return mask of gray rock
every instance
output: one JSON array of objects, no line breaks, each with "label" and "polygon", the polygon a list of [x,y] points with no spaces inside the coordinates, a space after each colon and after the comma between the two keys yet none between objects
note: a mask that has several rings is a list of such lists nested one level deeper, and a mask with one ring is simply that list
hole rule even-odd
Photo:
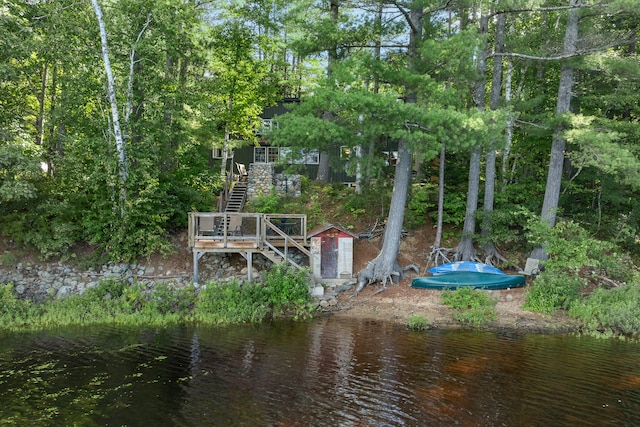
[{"label": "gray rock", "polygon": [[73,289],[69,286],[63,286],[57,291],[56,295],[56,299],[57,297],[58,299],[67,297],[71,294],[72,290]]}]

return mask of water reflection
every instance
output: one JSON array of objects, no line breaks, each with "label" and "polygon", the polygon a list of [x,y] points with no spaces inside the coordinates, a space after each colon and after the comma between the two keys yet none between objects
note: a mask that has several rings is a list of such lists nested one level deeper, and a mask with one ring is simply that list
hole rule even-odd
[{"label": "water reflection", "polygon": [[35,334],[7,335],[0,339],[0,425],[122,425],[197,426],[220,425],[323,426],[386,426],[459,425],[463,426],[640,425],[640,354],[637,343],[563,336],[527,335],[465,331],[411,332],[392,324],[322,318],[309,322],[193,329],[83,328]]}]

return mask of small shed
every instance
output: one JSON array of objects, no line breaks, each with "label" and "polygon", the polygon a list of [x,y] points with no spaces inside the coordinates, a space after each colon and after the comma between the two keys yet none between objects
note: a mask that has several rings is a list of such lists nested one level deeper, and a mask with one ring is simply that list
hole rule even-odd
[{"label": "small shed", "polygon": [[329,224],[325,224],[307,233],[310,240],[310,251],[312,255],[312,271],[314,279],[351,279],[353,276],[353,240],[358,237],[350,232],[340,227]]}]

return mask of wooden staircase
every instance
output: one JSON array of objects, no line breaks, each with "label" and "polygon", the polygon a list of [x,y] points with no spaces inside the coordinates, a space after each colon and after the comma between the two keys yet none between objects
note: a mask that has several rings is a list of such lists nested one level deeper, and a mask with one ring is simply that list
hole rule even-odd
[{"label": "wooden staircase", "polygon": [[247,191],[248,186],[246,182],[237,182],[233,187],[231,192],[227,200],[225,208],[225,212],[232,213],[237,213],[241,211],[246,201]]},{"label": "wooden staircase", "polygon": [[[227,213],[237,213],[241,212],[246,201],[247,191],[248,186],[246,182],[237,182],[233,187],[231,192],[227,200],[224,212]],[[218,224],[216,232],[216,235],[221,236],[224,234],[225,224],[222,219]],[[230,220],[227,219],[226,229],[233,233],[237,233],[236,227],[231,227]]]}]

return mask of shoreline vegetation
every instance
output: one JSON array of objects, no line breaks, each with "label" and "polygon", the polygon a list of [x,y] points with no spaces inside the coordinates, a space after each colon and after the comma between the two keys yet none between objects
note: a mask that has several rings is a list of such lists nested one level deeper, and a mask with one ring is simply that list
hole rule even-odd
[{"label": "shoreline vegetation", "polygon": [[[24,330],[101,323],[158,325],[191,322],[222,324],[265,321],[282,318],[302,319],[321,314],[394,322],[416,330],[435,328],[466,327],[485,329],[510,329],[523,332],[573,332],[605,337],[640,338],[640,276],[633,257],[612,242],[597,239],[577,223],[565,219],[552,228],[542,227],[536,217],[521,223],[522,233],[509,232],[509,240],[503,243],[509,266],[523,265],[525,254],[534,246],[544,242],[548,257],[539,276],[527,278],[527,287],[508,291],[457,291],[451,294],[411,289],[409,275],[399,283],[382,288],[374,284],[369,285],[356,297],[349,291],[338,294],[335,305],[323,308],[310,294],[311,281],[305,272],[264,265],[257,284],[246,284],[240,279],[232,279],[231,258],[222,258],[207,286],[196,287],[189,283],[185,270],[189,257],[183,236],[166,242],[177,251],[164,265],[164,272],[183,273],[186,279],[180,283],[156,281],[152,284],[116,278],[100,280],[95,287],[60,298],[52,294],[36,304],[14,289],[10,280],[0,284],[0,330]],[[307,199],[284,199],[276,195],[261,196],[251,207],[255,212],[267,212],[269,208],[307,215],[314,224],[325,222],[327,218],[352,230],[366,230],[378,220],[364,205],[377,206],[375,200],[329,186],[306,194]],[[428,263],[433,240],[433,226],[425,219],[429,204],[413,201],[409,216],[411,225],[400,243],[399,264]],[[358,239],[354,251],[354,271],[360,271],[380,250],[381,236]],[[21,250],[4,242],[0,265],[21,265],[23,253],[31,260],[35,257],[26,246]],[[104,265],[97,250],[87,249],[82,254],[70,253],[56,264],[60,267],[69,256],[77,264]],[[455,232],[452,228],[443,244],[451,248],[456,246]]]},{"label": "shoreline vegetation", "polygon": [[[96,287],[86,290],[82,295],[76,294],[61,298],[52,297],[39,303],[16,297],[12,284],[0,285],[0,332],[20,332],[51,329],[63,327],[107,324],[127,326],[168,326],[184,324],[227,325],[242,323],[256,323],[280,319],[303,320],[326,315],[342,318],[392,322],[415,331],[436,329],[475,328],[481,330],[508,331],[515,333],[580,333],[603,337],[618,337],[637,338],[638,321],[631,310],[625,318],[625,309],[634,310],[634,305],[640,298],[638,286],[628,286],[617,292],[595,293],[601,306],[610,306],[609,314],[595,313],[593,307],[585,303],[581,305],[583,311],[557,311],[553,313],[528,313],[520,307],[526,294],[534,288],[499,291],[480,291],[467,288],[454,291],[431,291],[428,298],[440,300],[427,305],[417,303],[414,293],[404,299],[395,294],[391,297],[381,290],[372,289],[354,298],[350,292],[343,292],[336,307],[322,308],[311,295],[308,272],[276,266],[264,275],[264,281],[251,284],[235,280],[217,283],[212,282],[198,288],[192,285],[180,286],[170,282],[157,283],[151,288],[144,284],[104,279]],[[386,288],[390,290],[410,289],[407,282]],[[516,307],[516,311],[500,308],[501,303]],[[606,326],[602,320],[610,321]]]},{"label": "shoreline vegetation", "polygon": [[12,284],[0,285],[0,330],[15,331],[36,330],[70,326],[82,326],[104,324],[157,326],[191,323],[222,325],[241,323],[253,323],[282,318],[303,319],[310,317],[315,307],[307,285],[307,275],[305,271],[276,266],[267,273],[263,282],[254,284],[242,284],[236,280],[220,283],[210,283],[197,289],[194,285],[176,286],[170,283],[158,283],[150,290],[145,285],[113,280],[102,280],[99,285],[80,294],[75,294],[62,298],[52,298],[39,303],[15,297]]}]

